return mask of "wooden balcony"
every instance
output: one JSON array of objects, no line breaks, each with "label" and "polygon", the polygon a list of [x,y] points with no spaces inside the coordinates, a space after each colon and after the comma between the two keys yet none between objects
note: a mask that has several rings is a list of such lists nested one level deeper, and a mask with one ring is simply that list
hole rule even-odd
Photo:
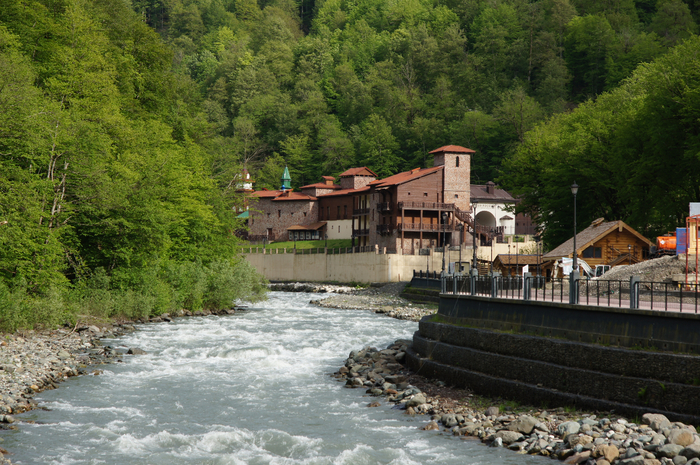
[{"label": "wooden balcony", "polygon": [[368,208],[364,208],[362,209],[354,209],[353,212],[353,216],[361,216],[368,215],[370,211],[370,209]]},{"label": "wooden balcony", "polygon": [[383,224],[379,224],[381,225],[377,225],[377,233],[381,235],[387,235],[391,234],[393,227],[393,225]]},{"label": "wooden balcony", "polygon": [[383,202],[377,204],[377,210],[380,212],[386,212],[391,211],[391,206],[389,202]]},{"label": "wooden balcony", "polygon": [[352,236],[353,237],[358,237],[369,236],[369,229],[353,229]]},{"label": "wooden balcony", "polygon": [[442,211],[454,211],[454,204],[443,203],[433,202],[421,202],[405,201],[398,203],[398,208],[401,209],[433,210]]},{"label": "wooden balcony", "polygon": [[404,231],[415,231],[434,232],[449,231],[453,231],[452,224],[440,224],[418,223],[399,223],[398,226],[399,230]]}]

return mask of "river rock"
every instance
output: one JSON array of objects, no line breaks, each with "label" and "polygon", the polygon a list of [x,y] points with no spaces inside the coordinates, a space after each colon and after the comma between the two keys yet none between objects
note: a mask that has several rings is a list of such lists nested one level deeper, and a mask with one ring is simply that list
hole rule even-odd
[{"label": "river rock", "polygon": [[58,352],[57,355],[60,360],[66,360],[70,358],[70,353],[64,350],[62,350]]},{"label": "river rock", "polygon": [[502,430],[496,433],[496,438],[501,438],[502,442],[507,445],[520,441],[524,438],[523,434],[517,431],[507,430]]},{"label": "river rock", "polygon": [[694,442],[694,437],[693,433],[689,430],[684,428],[675,428],[670,431],[668,437],[668,441],[673,444],[684,446],[688,446]]},{"label": "river rock", "polygon": [[587,461],[591,454],[590,450],[584,452],[576,453],[573,455],[567,458],[563,463],[569,465],[573,465],[583,463]]},{"label": "river rock", "polygon": [[430,422],[423,426],[421,429],[426,431],[433,430],[439,431],[439,425],[434,421],[430,421]]},{"label": "river rock", "polygon": [[143,355],[147,353],[143,350],[139,348],[130,348],[127,350],[127,354],[132,355]]},{"label": "river rock", "polygon": [[495,406],[490,406],[492,407],[487,408],[485,412],[485,415],[488,416],[497,416],[499,413],[499,408]]},{"label": "river rock", "polygon": [[420,394],[416,394],[410,399],[406,402],[408,408],[409,407],[416,407],[418,406],[426,403],[426,399],[424,395],[422,393]]},{"label": "river rock", "polygon": [[510,423],[506,428],[511,431],[516,431],[525,434],[530,434],[534,428],[540,421],[535,418],[528,415],[523,415],[518,418]]},{"label": "river rock", "polygon": [[635,455],[635,456],[623,459],[618,462],[617,463],[621,465],[645,465],[645,458],[641,455]]},{"label": "river rock", "polygon": [[671,458],[673,458],[681,452],[684,448],[683,446],[675,444],[666,444],[662,446],[657,450],[657,456]]},{"label": "river rock", "polygon": [[680,453],[679,455],[681,455],[687,458],[687,459],[700,458],[700,445],[695,444],[691,444],[683,449]]},{"label": "river rock", "polygon": [[576,434],[580,431],[580,426],[578,422],[572,421],[568,421],[560,424],[557,428],[557,432],[560,436],[564,437],[570,434]]},{"label": "river rock", "polygon": [[677,456],[673,458],[673,464],[676,465],[686,465],[686,464],[688,461],[689,460],[685,457],[681,455],[677,455]]},{"label": "river rock", "polygon": [[657,414],[647,413],[642,416],[642,423],[650,426],[653,430],[658,432],[663,428],[668,428],[671,424],[667,417],[661,414]]},{"label": "river rock", "polygon": [[609,462],[613,463],[612,462],[619,457],[619,449],[616,447],[611,445],[603,444],[604,445],[597,446],[594,450],[592,454],[595,457],[602,457]]}]

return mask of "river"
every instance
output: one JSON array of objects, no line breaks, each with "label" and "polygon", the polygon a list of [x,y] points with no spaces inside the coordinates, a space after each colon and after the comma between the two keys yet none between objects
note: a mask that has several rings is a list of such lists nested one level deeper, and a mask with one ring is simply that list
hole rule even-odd
[{"label": "river", "polygon": [[542,464],[549,459],[519,455],[505,449],[489,448],[476,441],[418,429],[430,419],[426,417],[410,417],[384,403],[378,408],[366,407],[374,398],[365,397],[364,390],[348,389],[328,375],[342,366],[350,351],[369,345],[382,348],[399,338],[411,338],[418,325],[365,311],[323,309],[309,304],[310,294],[271,292],[270,299],[233,316],[184,318],[165,323],[140,325],[137,332],[104,343],[117,347],[136,347],[146,350],[146,355],[124,356],[124,362],[105,366],[101,375],[72,378],[56,390],[42,392],[36,397],[43,409],[16,416],[35,423],[21,423],[18,430],[2,432],[3,446],[14,454],[9,457],[16,464],[311,464],[441,464]]}]

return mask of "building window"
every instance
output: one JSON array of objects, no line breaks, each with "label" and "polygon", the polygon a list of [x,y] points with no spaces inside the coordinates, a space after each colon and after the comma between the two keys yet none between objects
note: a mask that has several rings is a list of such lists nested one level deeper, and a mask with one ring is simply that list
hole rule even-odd
[{"label": "building window", "polygon": [[459,167],[460,163],[459,157],[456,157],[456,167]]},{"label": "building window", "polygon": [[455,198],[458,198],[458,194],[455,194]]},{"label": "building window", "polygon": [[268,211],[267,215],[268,219],[270,217],[270,213]]},{"label": "building window", "polygon": [[424,192],[424,197],[428,197],[428,193],[426,192]]},{"label": "building window", "polygon": [[327,206],[327,210],[326,214],[327,212],[326,218],[329,219],[330,219],[330,208],[331,207]]},{"label": "building window", "polygon": [[602,248],[600,247],[595,247],[591,246],[583,250],[582,254],[582,258],[602,258]]},{"label": "building window", "polygon": [[338,204],[337,209],[337,215],[336,219],[340,219],[340,207]]},{"label": "building window", "polygon": [[344,205],[344,219],[347,219],[347,205]]},{"label": "building window", "polygon": [[303,212],[304,217],[308,216],[307,215],[307,212]]},{"label": "building window", "polygon": [[281,218],[281,210],[278,210],[278,218]]}]

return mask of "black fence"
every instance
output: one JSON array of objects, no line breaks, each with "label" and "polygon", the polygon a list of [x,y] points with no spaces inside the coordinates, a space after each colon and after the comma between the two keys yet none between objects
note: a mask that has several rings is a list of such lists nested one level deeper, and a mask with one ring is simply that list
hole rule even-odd
[{"label": "black fence", "polygon": [[594,306],[698,313],[700,298],[699,292],[700,288],[697,283],[687,284],[642,281],[636,276],[627,281],[619,280],[584,279],[557,278],[546,280],[541,276],[503,276],[494,274],[485,276],[449,275],[442,279],[441,291],[446,294],[471,295],[548,302],[554,302]]}]

